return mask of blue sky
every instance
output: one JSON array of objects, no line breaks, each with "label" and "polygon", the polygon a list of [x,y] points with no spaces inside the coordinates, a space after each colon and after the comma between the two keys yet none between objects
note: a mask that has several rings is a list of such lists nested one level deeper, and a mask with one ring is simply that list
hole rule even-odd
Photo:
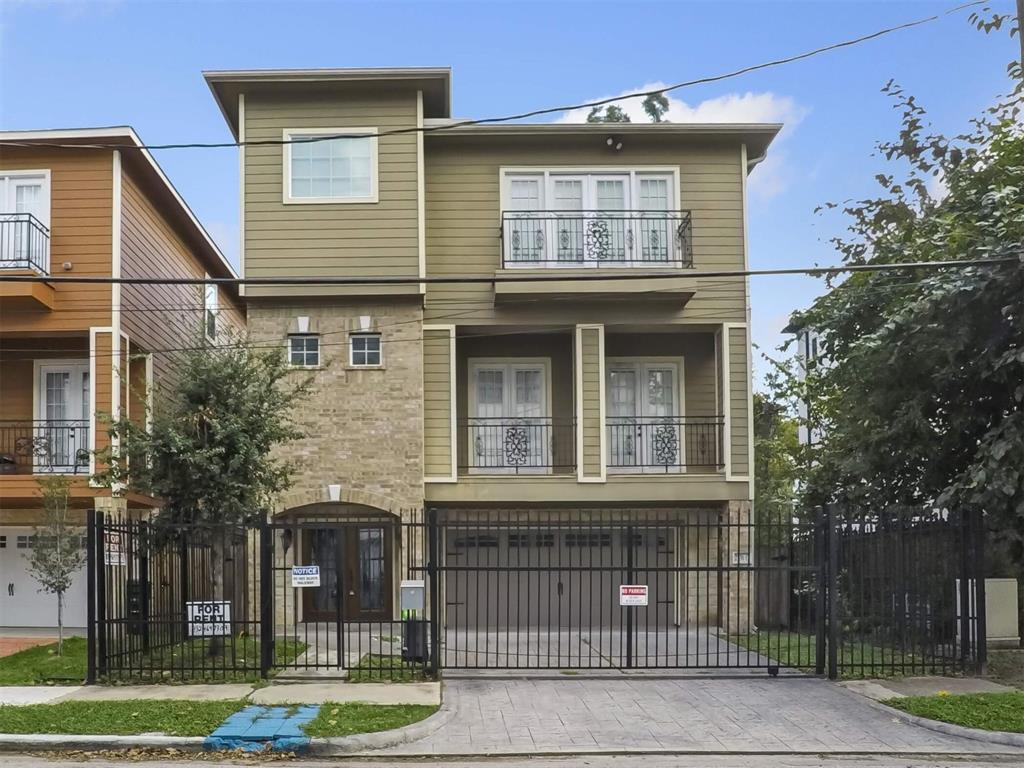
[{"label": "blue sky", "polygon": [[[443,65],[453,66],[454,114],[465,117],[490,116],[618,94],[650,84],[691,79],[802,51],[945,10],[955,2],[615,2],[350,3],[346,2],[118,2],[111,0],[52,2],[9,0],[0,4],[0,128],[19,129],[131,124],[148,143],[228,140],[230,134],[202,79],[203,69]],[[899,117],[879,89],[892,77],[917,97],[938,130],[954,133],[1008,89],[1004,66],[1019,50],[1005,32],[986,36],[974,30],[964,11],[928,25],[806,61],[672,94],[675,119],[720,120],[782,120],[788,125],[766,163],[751,176],[749,223],[751,265],[755,268],[813,265],[836,260],[826,241],[843,223],[813,215],[815,205],[871,194],[880,161],[872,156],[875,141],[895,136]],[[156,157],[230,259],[237,263],[238,185],[236,149],[162,151]],[[822,286],[812,278],[763,277],[752,280],[754,340],[765,348],[776,345],[788,313],[809,303]],[[993,10],[1012,13],[1013,0],[992,0]]]}]

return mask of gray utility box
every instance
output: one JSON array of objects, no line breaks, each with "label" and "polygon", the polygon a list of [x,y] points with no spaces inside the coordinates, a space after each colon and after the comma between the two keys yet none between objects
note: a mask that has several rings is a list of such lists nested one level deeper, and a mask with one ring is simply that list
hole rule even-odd
[{"label": "gray utility box", "polygon": [[403,580],[400,585],[400,605],[402,621],[402,661],[407,662],[424,662],[428,659],[427,648],[427,642],[428,622],[423,619],[425,607],[425,584],[423,580]]}]

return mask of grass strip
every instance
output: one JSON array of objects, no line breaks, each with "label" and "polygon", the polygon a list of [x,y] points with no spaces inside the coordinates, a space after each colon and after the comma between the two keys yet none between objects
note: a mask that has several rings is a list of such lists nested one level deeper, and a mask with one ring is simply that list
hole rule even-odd
[{"label": "grass strip", "polygon": [[921,696],[887,700],[885,704],[913,715],[976,729],[1017,733],[1024,733],[1024,690],[1011,692],[950,695]]},{"label": "grass strip", "polygon": [[[864,643],[850,641],[841,645],[838,660],[841,679],[884,678],[905,674],[926,674],[924,662],[915,655]],[[816,638],[809,634],[775,630],[728,636],[729,642],[772,660],[782,667],[814,673],[816,665]]]},{"label": "grass strip", "polygon": [[7,656],[0,658],[0,685],[75,684],[82,682],[86,674],[87,643],[85,638],[73,637],[64,640],[64,653],[61,657],[56,654],[57,643],[29,648]]},{"label": "grass strip", "polygon": [[434,705],[378,705],[362,703],[337,703],[329,702],[322,705],[318,715],[304,727],[305,734],[315,737],[337,737],[363,733],[379,732],[399,728],[424,719],[437,711],[438,707]]},{"label": "grass strip", "polygon": [[177,736],[207,736],[229,716],[245,706],[246,702],[240,700],[218,701],[153,700],[141,699],[120,701],[67,701],[58,703],[21,706],[0,706],[0,733],[16,734],[134,735],[154,732]]},{"label": "grass strip", "polygon": [[356,665],[349,669],[347,680],[352,683],[379,682],[420,682],[428,679],[424,667],[420,664],[403,662],[400,657],[374,654],[364,654]]}]

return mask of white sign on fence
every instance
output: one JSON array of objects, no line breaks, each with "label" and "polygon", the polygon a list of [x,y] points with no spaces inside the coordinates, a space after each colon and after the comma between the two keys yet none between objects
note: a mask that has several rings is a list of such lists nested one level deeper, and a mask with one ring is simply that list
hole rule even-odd
[{"label": "white sign on fence", "polygon": [[619,590],[619,602],[620,606],[647,606],[649,590],[648,585],[620,585]]},{"label": "white sign on fence", "polygon": [[124,566],[126,563],[122,535],[120,532],[111,532],[109,531],[104,533],[105,540],[104,547],[104,563],[108,566]]},{"label": "white sign on fence", "polygon": [[185,603],[188,623],[188,634],[192,637],[203,637],[226,636],[231,634],[231,604],[227,601],[189,601]]},{"label": "white sign on fence", "polygon": [[291,573],[291,579],[292,587],[320,587],[320,571],[318,565],[307,565],[305,566],[292,566]]}]

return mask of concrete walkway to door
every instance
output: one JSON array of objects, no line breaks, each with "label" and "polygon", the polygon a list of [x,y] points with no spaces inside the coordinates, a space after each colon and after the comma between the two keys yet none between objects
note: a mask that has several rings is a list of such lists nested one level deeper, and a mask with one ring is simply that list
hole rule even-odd
[{"label": "concrete walkway to door", "polygon": [[486,755],[551,753],[574,754],[628,751],[728,752],[1011,753],[1015,749],[946,735],[903,723],[857,695],[824,680],[804,678],[694,679],[456,680],[445,683],[445,704],[455,710],[453,716],[429,737],[370,754],[411,755]]}]

